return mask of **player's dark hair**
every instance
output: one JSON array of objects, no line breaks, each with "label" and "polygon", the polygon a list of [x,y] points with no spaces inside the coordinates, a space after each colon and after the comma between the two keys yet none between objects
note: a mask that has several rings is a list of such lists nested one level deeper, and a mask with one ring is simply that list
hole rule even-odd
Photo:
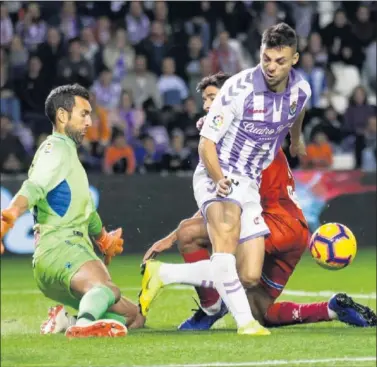
[{"label": "player's dark hair", "polygon": [[263,32],[262,39],[262,44],[267,48],[274,48],[291,47],[297,50],[297,36],[295,30],[287,24],[282,22],[276,25],[270,27]]},{"label": "player's dark hair", "polygon": [[217,73],[206,77],[205,77],[198,83],[196,88],[197,92],[203,92],[207,87],[212,86],[216,87],[220,89],[228,79],[229,79],[231,75],[226,73],[220,72]]},{"label": "player's dark hair", "polygon": [[56,113],[59,108],[62,108],[70,113],[71,113],[73,108],[75,104],[75,96],[80,97],[89,101],[89,93],[87,89],[77,83],[72,85],[64,85],[53,89],[48,96],[45,102],[45,114],[54,126],[56,122]]}]

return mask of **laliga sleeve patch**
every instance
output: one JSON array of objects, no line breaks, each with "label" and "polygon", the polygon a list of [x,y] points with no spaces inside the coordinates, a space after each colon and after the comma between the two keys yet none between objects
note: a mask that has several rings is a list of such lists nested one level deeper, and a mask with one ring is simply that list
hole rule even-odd
[{"label": "laliga sleeve patch", "polygon": [[44,149],[44,153],[51,153],[53,145],[51,142],[47,142],[49,143],[46,143],[46,145]]},{"label": "laliga sleeve patch", "polygon": [[211,128],[215,130],[215,131],[219,131],[223,124],[223,121],[224,119],[222,114],[221,114],[213,117],[212,121],[210,123]]}]

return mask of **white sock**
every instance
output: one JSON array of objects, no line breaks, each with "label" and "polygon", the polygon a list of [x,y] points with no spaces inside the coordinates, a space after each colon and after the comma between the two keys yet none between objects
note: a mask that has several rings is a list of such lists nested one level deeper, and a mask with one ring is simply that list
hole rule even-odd
[{"label": "white sock", "polygon": [[198,262],[193,263],[181,264],[172,264],[162,263],[159,272],[160,277],[162,281],[165,285],[174,284],[184,284],[196,286],[202,286],[208,288],[214,288],[214,284],[211,278],[210,265],[210,260],[203,260]]},{"label": "white sock", "polygon": [[84,326],[89,324],[93,321],[83,318],[79,318],[81,319],[77,319],[75,325],[76,326]]},{"label": "white sock", "polygon": [[214,253],[211,257],[211,272],[215,285],[216,289],[232,314],[236,322],[238,327],[244,326],[254,319],[252,315],[245,291],[239,279],[236,268],[236,260],[234,255],[223,253]]},{"label": "white sock", "polygon": [[68,316],[68,327],[76,325],[77,321],[77,318],[73,316]]},{"label": "white sock", "polygon": [[338,317],[335,311],[331,310],[327,305],[328,314],[330,319],[333,320],[337,320],[338,318]]}]

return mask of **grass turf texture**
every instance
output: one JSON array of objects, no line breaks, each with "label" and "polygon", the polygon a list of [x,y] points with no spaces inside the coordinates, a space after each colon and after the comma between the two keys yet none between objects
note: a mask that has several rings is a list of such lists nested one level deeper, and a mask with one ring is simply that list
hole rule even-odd
[{"label": "grass turf texture", "polygon": [[[350,327],[338,322],[301,325],[271,329],[272,335],[268,337],[253,337],[237,336],[233,319],[228,314],[213,331],[196,333],[176,331],[176,327],[192,313],[194,290],[166,288],[152,306],[146,328],[142,330],[131,331],[126,338],[106,339],[67,340],[63,335],[53,335],[43,336],[39,334],[39,327],[46,317],[48,307],[55,304],[38,292],[33,279],[30,258],[8,258],[1,258],[1,363],[2,367],[45,366],[141,366],[174,364],[178,365],[195,364],[203,366],[211,363],[222,362],[221,366],[271,365],[344,366],[376,366],[376,329],[362,329]],[[288,284],[287,290],[314,292],[327,290],[344,291],[350,294],[375,294],[367,299],[354,299],[376,309],[376,250],[360,249],[354,262],[349,268],[333,272],[322,269],[306,254]],[[125,256],[115,259],[110,267],[114,281],[123,289],[123,294],[136,301],[141,278],[139,267],[141,256]],[[327,300],[327,296],[282,295],[280,299],[303,303]],[[160,256],[162,261],[181,262],[180,257],[172,255]],[[333,359],[348,357],[347,361]],[[360,357],[369,359],[355,360]]]}]

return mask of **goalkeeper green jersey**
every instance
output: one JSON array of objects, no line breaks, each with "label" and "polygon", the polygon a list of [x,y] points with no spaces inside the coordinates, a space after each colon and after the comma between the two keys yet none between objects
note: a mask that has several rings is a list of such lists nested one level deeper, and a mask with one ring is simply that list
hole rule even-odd
[{"label": "goalkeeper green jersey", "polygon": [[101,232],[102,224],[94,205],[90,192],[87,175],[79,159],[75,142],[67,136],[54,132],[41,145],[35,155],[28,173],[28,178],[23,184],[18,194],[28,197],[29,209],[33,211],[35,222],[39,227],[41,239],[47,235],[61,231],[70,230],[80,232],[85,236],[96,235]]}]

